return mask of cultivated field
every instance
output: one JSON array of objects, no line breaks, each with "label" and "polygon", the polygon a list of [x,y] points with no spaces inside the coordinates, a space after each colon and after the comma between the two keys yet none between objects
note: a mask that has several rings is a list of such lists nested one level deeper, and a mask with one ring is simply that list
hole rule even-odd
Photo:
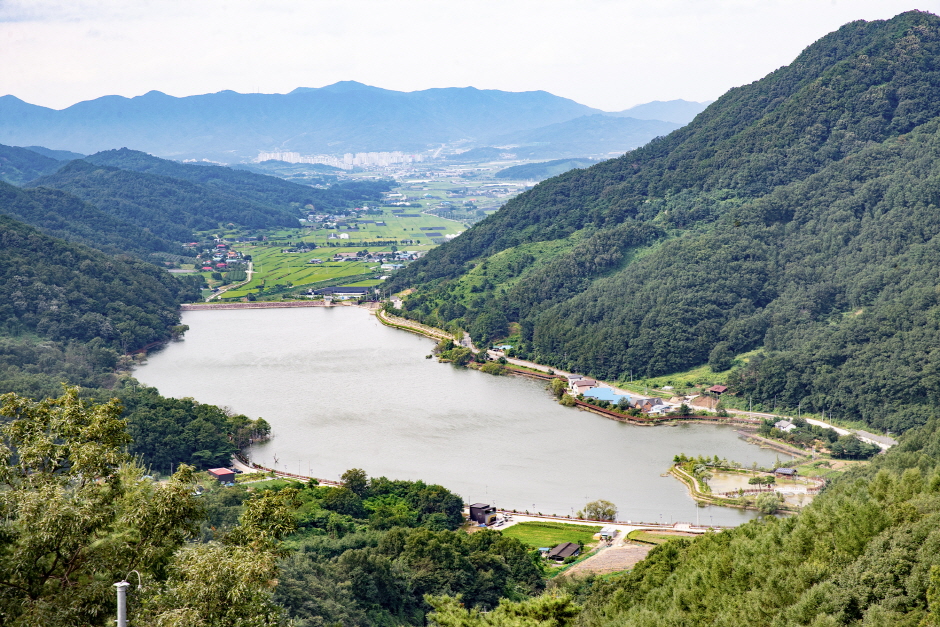
[{"label": "cultivated field", "polygon": [[510,526],[502,531],[503,535],[516,538],[533,548],[552,547],[564,542],[583,543],[587,545],[597,541],[592,537],[601,530],[601,526],[578,525],[547,521],[527,521]]}]

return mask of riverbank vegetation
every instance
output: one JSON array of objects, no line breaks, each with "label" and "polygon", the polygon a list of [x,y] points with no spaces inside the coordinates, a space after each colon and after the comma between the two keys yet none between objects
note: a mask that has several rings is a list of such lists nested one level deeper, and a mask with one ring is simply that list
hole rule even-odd
[{"label": "riverbank vegetation", "polygon": [[102,401],[118,397],[133,438],[129,450],[142,465],[165,474],[183,462],[202,469],[226,464],[232,452],[256,438],[263,439],[271,429],[262,421],[256,421],[189,400],[165,399],[154,389],[140,386],[127,374],[135,362],[132,353],[180,338],[187,328],[179,323],[179,303],[199,297],[194,281],[179,278],[155,266],[126,255],[113,256],[80,244],[55,239],[6,216],[0,216],[0,292],[9,296],[0,303],[0,393],[13,392],[36,399],[59,396],[63,384],[81,385],[83,397]]},{"label": "riverbank vegetation", "polygon": [[806,450],[827,450],[834,459],[868,459],[882,451],[879,446],[861,441],[855,434],[840,435],[834,429],[811,424],[804,419],[799,417],[785,422],[790,423],[784,430],[774,426],[779,422],[772,419],[765,419],[757,429],[758,435],[779,440]]},{"label": "riverbank vegetation", "polygon": [[522,601],[544,589],[539,557],[521,542],[488,529],[469,534],[463,528],[463,499],[438,485],[369,477],[360,469],[346,471],[340,488],[282,480],[226,486],[184,464],[168,481],[157,483],[125,450],[131,441],[117,401],[94,405],[82,401],[77,388],[69,388],[63,397],[37,402],[11,394],[2,397],[0,474],[3,541],[0,559],[0,613],[10,624],[101,625],[112,623],[113,582],[123,579],[130,567],[140,574],[142,588],[130,590],[131,618],[135,624],[278,625],[291,618],[296,625],[424,625],[430,596],[459,595],[465,607],[491,611],[504,599]]},{"label": "riverbank vegetation", "polygon": [[933,251],[940,231],[932,177],[940,160],[940,126],[939,17],[910,11],[887,21],[853,22],[806,48],[795,62],[751,84],[730,90],[688,125],[622,157],[557,176],[510,200],[504,208],[393,276],[389,289],[417,288],[403,303],[403,315],[438,326],[467,329],[478,344],[517,334],[513,346],[517,355],[554,367],[612,381],[682,372],[708,364],[713,372],[726,372],[730,389],[765,410],[774,405],[863,422],[875,430],[901,432],[928,420],[940,395],[935,375],[940,332]]}]

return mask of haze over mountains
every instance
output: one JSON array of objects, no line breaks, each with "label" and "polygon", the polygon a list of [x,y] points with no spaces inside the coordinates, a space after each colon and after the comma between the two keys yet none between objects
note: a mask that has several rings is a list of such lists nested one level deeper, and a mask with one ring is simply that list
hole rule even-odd
[{"label": "haze over mountains", "polygon": [[[244,171],[171,162],[132,150],[106,150],[78,160],[56,151],[0,146],[0,177],[26,184],[0,186],[0,387],[35,399],[61,394],[61,382],[82,386],[82,399],[114,399],[124,407],[84,409],[74,396],[36,406],[23,399],[6,400],[0,469],[4,478],[0,610],[4,625],[113,625],[114,582],[133,565],[141,583],[129,596],[132,624],[275,625],[281,616],[299,625],[512,627],[871,626],[940,626],[940,179],[940,17],[911,11],[886,21],[854,21],[806,48],[793,63],[723,95],[693,122],[618,159],[523,164],[525,176],[551,175],[554,168],[578,167],[534,187],[464,233],[392,275],[385,289],[412,287],[401,314],[453,331],[468,330],[479,343],[509,343],[518,356],[611,379],[664,374],[710,365],[686,376],[727,377],[726,403],[828,415],[899,433],[899,443],[867,464],[826,459],[815,441],[798,473],[826,481],[801,512],[666,541],[622,573],[568,577],[540,564],[534,549],[562,527],[480,529],[466,534],[461,496],[437,485],[345,472],[341,488],[287,481],[222,488],[206,477],[197,484],[186,467],[159,483],[142,473],[184,462],[202,469],[218,467],[256,433],[249,418],[191,399],[167,399],[114,369],[133,363],[129,353],[182,334],[178,305],[200,299],[200,276],[173,275],[137,257],[175,249],[189,230],[233,218],[274,227],[311,209],[353,201],[346,193],[381,197],[381,182],[317,189]],[[718,453],[692,462],[698,487],[717,477]],[[620,117],[590,113],[513,133]],[[560,483],[555,489],[577,499],[583,485]],[[221,364],[230,341],[209,347]]]},{"label": "haze over mountains", "polygon": [[[632,149],[688,121],[706,105],[681,101],[654,103],[610,114],[543,91],[509,92],[468,87],[399,92],[346,81],[321,88],[299,88],[287,94],[241,94],[230,91],[178,98],[155,91],[133,98],[106,96],[58,110],[32,105],[10,95],[0,97],[0,143],[17,146],[36,145],[88,154],[126,146],[170,159],[207,158],[229,163],[254,159],[260,150],[281,150],[312,154],[342,154],[348,152],[385,151],[421,152],[447,143],[465,142],[468,147],[510,143],[537,144],[533,153],[547,158]],[[570,145],[571,128],[557,125],[570,122],[590,136],[601,136],[602,141]],[[667,120],[651,124],[650,117],[661,113]]]}]

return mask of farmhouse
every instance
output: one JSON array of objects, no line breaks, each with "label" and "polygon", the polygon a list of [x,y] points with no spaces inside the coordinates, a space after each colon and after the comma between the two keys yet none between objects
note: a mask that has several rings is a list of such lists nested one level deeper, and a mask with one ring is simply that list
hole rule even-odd
[{"label": "farmhouse", "polygon": [[637,402],[637,408],[638,408],[645,412],[649,412],[655,408],[661,406],[666,406],[662,399],[658,398],[650,398],[648,399],[642,399]]},{"label": "farmhouse", "polygon": [[235,479],[235,472],[227,468],[217,468],[208,470],[208,473],[215,478],[221,483],[234,483]]},{"label": "farmhouse", "polygon": [[557,561],[561,561],[568,557],[578,556],[582,550],[578,544],[566,542],[556,546],[549,552],[547,557]]},{"label": "farmhouse", "polygon": [[570,389],[573,394],[581,394],[588,390],[597,386],[597,382],[595,380],[587,378],[579,378],[581,379],[574,380],[570,382]]},{"label": "farmhouse", "polygon": [[671,409],[670,406],[663,403],[656,405],[647,410],[647,414],[651,416],[662,415],[668,414]]},{"label": "farmhouse", "polygon": [[621,395],[614,392],[611,388],[599,387],[593,387],[584,392],[583,395],[594,399],[607,401],[613,404],[619,403],[622,399],[626,399],[632,406],[632,398],[628,395]]}]

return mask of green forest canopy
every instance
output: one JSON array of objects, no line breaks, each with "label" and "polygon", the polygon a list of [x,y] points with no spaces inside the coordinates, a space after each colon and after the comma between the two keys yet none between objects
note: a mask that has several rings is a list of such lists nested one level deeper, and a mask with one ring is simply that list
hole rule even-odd
[{"label": "green forest canopy", "polygon": [[710,362],[727,365],[728,357],[761,348],[760,355],[731,377],[732,389],[751,398],[864,421],[876,429],[900,431],[929,420],[940,397],[940,304],[935,287],[940,279],[935,261],[940,232],[937,173],[940,162],[940,17],[914,10],[886,21],[852,22],[808,47],[794,62],[749,85],[730,90],[687,126],[617,159],[562,174],[511,200],[499,211],[394,276],[391,289],[418,288],[404,303],[404,315],[435,325],[466,329],[481,344],[510,335],[510,323],[518,323],[517,353],[543,363],[611,380],[668,374]]}]

